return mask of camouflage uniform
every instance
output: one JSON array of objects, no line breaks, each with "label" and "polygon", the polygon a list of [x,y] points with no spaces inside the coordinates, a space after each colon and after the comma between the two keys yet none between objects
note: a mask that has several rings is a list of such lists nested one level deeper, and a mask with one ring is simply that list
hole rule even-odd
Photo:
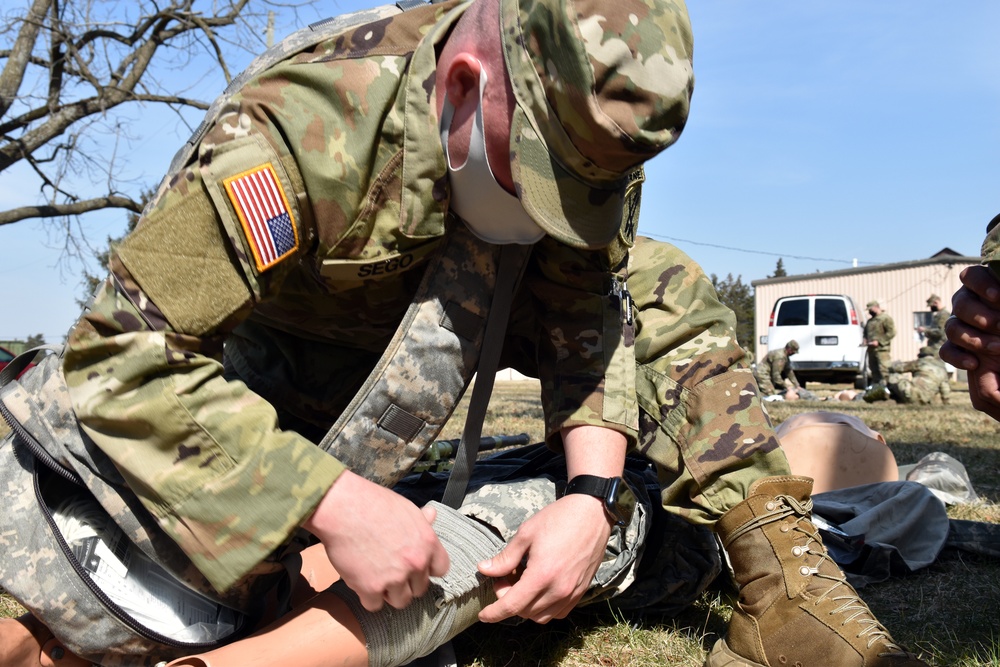
[{"label": "camouflage uniform", "polygon": [[[427,257],[459,221],[448,213],[449,188],[434,99],[435,49],[467,6],[453,1],[424,6],[354,29],[295,55],[250,79],[230,100],[198,146],[196,156],[166,180],[135,231],[119,246],[110,263],[111,275],[69,337],[64,369],[76,413],[89,436],[113,461],[159,523],[221,591],[249,573],[292,535],[344,468],[341,463],[312,445],[347,405],[390,340],[419,283]],[[641,438],[634,394],[634,362],[621,340],[621,312],[613,295],[636,222],[637,206],[625,209],[622,232],[600,250],[574,249],[547,236],[536,244],[522,284],[522,300],[532,305],[548,442],[557,446],[560,429],[590,423],[620,431],[634,444]],[[683,127],[690,90],[690,35],[684,6],[635,4],[602,24],[618,39],[637,25],[669,25],[658,48],[673,54],[673,61],[649,60],[672,76],[654,79],[667,111],[633,108],[637,124],[643,112],[666,119],[656,141],[672,141]],[[253,207],[240,193],[266,182],[268,204],[280,212],[271,234],[256,229]],[[521,136],[534,137],[520,110]],[[565,114],[574,98],[554,103]],[[677,428],[698,431],[698,421]]]},{"label": "camouflage uniform", "polygon": [[770,351],[757,365],[754,374],[761,394],[767,396],[781,393],[788,388],[798,388],[799,384],[796,378],[785,348]]},{"label": "camouflage uniform", "polygon": [[877,315],[869,319],[864,325],[864,340],[869,341],[878,341],[879,345],[875,347],[869,347],[867,351],[868,367],[872,384],[884,383],[888,376],[889,365],[891,361],[891,340],[896,335],[894,321],[886,312],[882,311]]},{"label": "camouflage uniform", "polygon": [[1000,275],[1000,214],[992,219],[987,228],[987,234],[981,248],[981,254],[985,261],[995,274]]},{"label": "camouflage uniform", "polygon": [[923,332],[926,340],[926,345],[932,349],[936,355],[946,340],[945,326],[947,321],[950,316],[950,312],[945,308],[941,308],[933,312],[930,326],[926,327]]},{"label": "camouflage uniform", "polygon": [[950,390],[949,375],[944,363],[930,347],[927,346],[921,349],[918,359],[906,362],[894,362],[889,366],[888,386],[893,397],[899,403],[931,404],[936,396],[940,394],[943,403],[949,403]]},{"label": "camouflage uniform", "polygon": [[702,269],[678,248],[639,237],[630,255],[628,284],[637,308],[635,340],[636,382],[640,429],[639,450],[655,463],[660,480],[663,507],[696,523],[710,524],[747,497],[750,485],[759,478],[791,474],[762,405],[744,352],[735,340],[736,315],[722,303]]}]

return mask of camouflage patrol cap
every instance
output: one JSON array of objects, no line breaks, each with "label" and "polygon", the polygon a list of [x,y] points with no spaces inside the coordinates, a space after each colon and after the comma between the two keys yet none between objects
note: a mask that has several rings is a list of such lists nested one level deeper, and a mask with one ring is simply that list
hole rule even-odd
[{"label": "camouflage patrol cap", "polygon": [[935,294],[931,294],[926,301],[927,305],[931,305],[932,304],[936,301],[940,300],[939,296]]},{"label": "camouflage patrol cap", "polygon": [[794,353],[799,351],[800,347],[796,340],[793,339],[787,342],[785,346],[785,349]]},{"label": "camouflage patrol cap", "polygon": [[866,308],[876,307],[880,307],[879,301],[877,299],[869,301],[866,305]]},{"label": "camouflage patrol cap", "polygon": [[552,237],[571,246],[593,248],[607,246],[620,228],[626,192],[640,165],[676,141],[686,123],[693,84],[691,31],[684,0],[500,0],[501,35],[507,69],[516,100],[511,129],[511,166],[519,198],[531,218]]}]

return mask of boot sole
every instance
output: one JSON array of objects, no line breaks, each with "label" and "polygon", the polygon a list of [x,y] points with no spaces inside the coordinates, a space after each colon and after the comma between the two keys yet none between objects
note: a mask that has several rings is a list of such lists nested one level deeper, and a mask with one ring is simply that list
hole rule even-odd
[{"label": "boot sole", "polygon": [[731,651],[726,643],[724,639],[720,639],[714,646],[705,663],[705,667],[767,667],[767,666],[750,660]]}]

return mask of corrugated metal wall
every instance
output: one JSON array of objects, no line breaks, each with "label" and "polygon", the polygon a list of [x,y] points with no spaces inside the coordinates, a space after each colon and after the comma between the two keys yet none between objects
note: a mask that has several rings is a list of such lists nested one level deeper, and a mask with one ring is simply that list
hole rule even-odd
[{"label": "corrugated metal wall", "polygon": [[864,305],[876,298],[895,322],[897,331],[891,350],[893,360],[915,359],[923,342],[914,330],[914,313],[928,311],[926,300],[933,293],[942,297],[944,306],[951,310],[951,295],[961,286],[959,274],[965,267],[979,263],[979,257],[950,256],[926,260],[771,279],[752,282],[755,296],[755,354],[758,359],[767,354],[767,346],[760,343],[762,336],[766,335],[772,307],[778,298],[803,294],[846,294],[852,298],[858,310],[859,321],[863,323],[869,317]]}]

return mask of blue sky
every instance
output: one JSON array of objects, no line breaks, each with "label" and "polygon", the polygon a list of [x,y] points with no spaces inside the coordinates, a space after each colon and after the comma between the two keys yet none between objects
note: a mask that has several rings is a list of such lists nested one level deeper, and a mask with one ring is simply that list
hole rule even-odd
[{"label": "blue sky", "polygon": [[[987,221],[1000,212],[1000,48],[996,35],[1000,20],[1000,3],[968,0],[944,5],[923,0],[866,2],[713,0],[688,3],[695,36],[695,89],[690,120],[679,142],[648,164],[639,232],[679,245],[711,274],[740,276],[747,283],[772,273],[780,256],[789,275],[925,258],[945,247],[976,256]],[[79,269],[58,270],[60,241],[37,222],[0,226],[0,278],[7,287],[0,322],[0,340],[41,333],[51,342],[59,341],[78,315]],[[168,120],[133,145],[135,176],[151,185],[158,181],[187,132]],[[0,178],[0,207],[23,203],[27,180],[16,173]],[[93,242],[121,232],[124,215],[86,219]],[[222,80],[206,77],[193,91],[206,100],[222,89]],[[361,7],[362,3],[323,3],[332,14]],[[295,28],[279,20],[279,35]]]}]

